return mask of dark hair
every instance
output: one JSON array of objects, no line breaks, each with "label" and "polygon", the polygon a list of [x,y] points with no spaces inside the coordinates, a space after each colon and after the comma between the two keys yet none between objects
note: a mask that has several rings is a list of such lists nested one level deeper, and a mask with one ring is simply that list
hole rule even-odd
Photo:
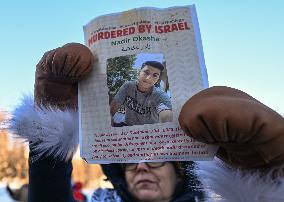
[{"label": "dark hair", "polygon": [[179,177],[183,178],[185,177],[186,169],[185,167],[181,162],[177,161],[170,161],[170,163],[172,163],[174,167],[176,173]]},{"label": "dark hair", "polygon": [[154,61],[147,61],[143,63],[141,67],[141,70],[143,68],[147,65],[158,69],[162,72],[164,69],[163,63],[162,65],[160,62]]}]

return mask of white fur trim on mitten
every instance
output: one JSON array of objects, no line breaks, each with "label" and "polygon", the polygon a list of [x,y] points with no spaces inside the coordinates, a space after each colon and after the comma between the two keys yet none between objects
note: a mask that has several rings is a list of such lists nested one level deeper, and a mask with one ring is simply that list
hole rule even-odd
[{"label": "white fur trim on mitten", "polygon": [[30,143],[30,148],[31,146],[37,155],[30,157],[34,160],[37,160],[42,157],[48,156],[52,156],[61,160],[66,160],[71,159],[73,155],[76,151],[78,146],[78,141],[79,137],[78,132],[78,114],[76,111],[72,110],[61,111],[60,109],[49,107],[50,108],[39,107],[35,105],[32,97],[25,96],[20,106],[14,110],[9,128],[12,133],[19,137],[24,139]]},{"label": "white fur trim on mitten", "polygon": [[270,172],[265,174],[260,172],[244,171],[230,168],[221,162],[215,160],[212,162],[198,162],[197,166],[196,173],[199,177],[202,183],[204,188],[208,193],[208,201],[237,202],[284,202],[284,179],[283,175],[276,176],[275,174],[279,173],[282,169],[278,167],[270,170]]}]

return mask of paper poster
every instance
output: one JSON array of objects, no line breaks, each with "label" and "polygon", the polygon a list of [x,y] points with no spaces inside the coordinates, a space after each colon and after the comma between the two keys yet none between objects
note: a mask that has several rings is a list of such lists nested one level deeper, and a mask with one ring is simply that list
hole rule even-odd
[{"label": "paper poster", "polygon": [[97,60],[90,77],[79,84],[79,108],[81,157],[90,163],[115,163],[147,161],[172,161],[205,160],[212,159],[216,151],[216,147],[210,146],[196,141],[186,135],[181,129],[178,122],[178,117],[182,106],[191,96],[208,86],[208,82],[195,6],[185,6],[183,7],[173,7],[165,9],[149,8],[141,8],[119,13],[101,16],[94,19],[84,26],[85,43],[91,50]]}]

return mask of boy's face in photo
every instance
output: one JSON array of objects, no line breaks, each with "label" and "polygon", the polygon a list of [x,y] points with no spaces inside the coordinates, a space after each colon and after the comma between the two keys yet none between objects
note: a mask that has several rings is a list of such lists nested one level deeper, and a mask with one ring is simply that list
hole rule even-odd
[{"label": "boy's face in photo", "polygon": [[145,65],[140,71],[138,79],[139,83],[140,84],[138,84],[141,90],[145,90],[149,89],[153,86],[155,85],[155,84],[159,79],[161,72],[159,69],[148,65]]}]

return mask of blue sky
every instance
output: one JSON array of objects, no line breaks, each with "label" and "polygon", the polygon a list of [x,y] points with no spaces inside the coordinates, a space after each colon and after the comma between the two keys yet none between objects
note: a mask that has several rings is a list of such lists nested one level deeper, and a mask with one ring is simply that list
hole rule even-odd
[{"label": "blue sky", "polygon": [[92,19],[99,15],[122,11],[137,7],[151,6],[160,8],[174,6],[196,4],[206,65],[208,73],[210,86],[223,85],[234,87],[245,91],[277,111],[284,114],[284,86],[283,82],[284,68],[284,13],[284,1],[280,0],[263,1],[249,0],[228,1],[224,0],[198,0],[194,1],[186,0],[107,0],[103,1],[93,0],[80,1],[76,0],[63,0],[35,1],[29,0],[23,1],[3,0],[0,7],[0,70],[1,74],[0,103],[0,110],[10,110],[18,103],[24,93],[32,93],[33,89],[35,66],[45,51],[55,48],[69,42],[84,42],[82,27]]}]

